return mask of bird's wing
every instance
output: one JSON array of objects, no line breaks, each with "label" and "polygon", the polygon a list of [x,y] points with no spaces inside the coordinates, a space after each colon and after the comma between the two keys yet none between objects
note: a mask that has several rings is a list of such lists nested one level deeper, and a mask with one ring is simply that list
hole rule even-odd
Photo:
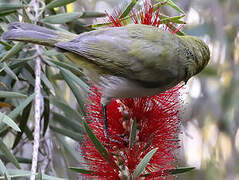
[{"label": "bird's wing", "polygon": [[173,36],[168,33],[162,32],[156,28],[140,25],[132,25],[128,26],[115,28],[108,28],[90,32],[79,35],[76,39],[66,42],[61,42],[54,45],[57,47],[72,52],[82,57],[87,62],[94,64],[113,75],[125,77],[139,82],[146,86],[158,87],[158,86],[167,84],[178,80],[178,69],[177,65],[172,65],[173,61],[178,59],[174,55],[170,55],[170,52],[176,47],[175,44],[167,40],[168,36]]}]

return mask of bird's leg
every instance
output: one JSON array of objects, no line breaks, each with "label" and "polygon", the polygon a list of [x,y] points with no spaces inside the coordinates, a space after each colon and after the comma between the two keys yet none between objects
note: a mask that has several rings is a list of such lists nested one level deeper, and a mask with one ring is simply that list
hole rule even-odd
[{"label": "bird's leg", "polygon": [[103,105],[102,103],[103,120],[104,122],[104,134],[107,139],[109,139],[109,132],[108,128],[107,115],[107,105]]},{"label": "bird's leg", "polygon": [[120,143],[120,141],[113,139],[110,137],[109,132],[108,124],[107,117],[107,105],[101,104],[102,106],[103,117],[104,125],[104,134],[107,139],[111,141],[116,143]]}]

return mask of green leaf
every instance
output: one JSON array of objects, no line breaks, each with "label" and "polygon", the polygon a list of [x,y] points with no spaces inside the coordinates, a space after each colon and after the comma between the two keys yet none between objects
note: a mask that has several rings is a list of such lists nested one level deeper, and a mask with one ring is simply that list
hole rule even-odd
[{"label": "green leaf", "polygon": [[4,180],[10,180],[9,177],[8,178],[6,173],[4,173]]},{"label": "green leaf", "polygon": [[61,70],[64,71],[65,74],[69,76],[71,80],[72,80],[76,83],[86,92],[90,92],[88,84],[87,84],[78,77],[71,72],[71,71],[64,69]]},{"label": "green leaf", "polygon": [[10,162],[14,164],[15,167],[19,169],[21,168],[17,160],[7,147],[2,140],[1,138],[0,140],[0,150],[6,157]]},{"label": "green leaf", "polygon": [[54,0],[52,1],[48,4],[47,5],[45,8],[48,9],[50,9],[58,7],[64,6],[73,2],[77,0]]},{"label": "green leaf", "polygon": [[82,18],[96,18],[105,17],[106,15],[106,14],[101,12],[97,12],[85,11],[87,12],[83,12],[83,14],[79,17]]},{"label": "green leaf", "polygon": [[4,62],[6,60],[10,58],[16,54],[20,51],[21,51],[23,47],[25,44],[24,42],[19,42],[15,44],[7,53],[8,54],[5,54],[1,60],[0,61],[0,62]]},{"label": "green leaf", "polygon": [[32,22],[25,9],[23,9],[23,21],[27,23],[30,23],[31,25]]},{"label": "green leaf", "polygon": [[152,150],[145,155],[145,156],[137,166],[133,174],[133,180],[137,179],[144,170],[153,156],[156,152],[158,148],[156,148]]},{"label": "green leaf", "polygon": [[71,145],[65,141],[65,136],[60,135],[56,134],[56,137],[59,142],[70,155],[76,160],[80,163],[82,163],[83,159],[82,161],[81,156],[79,156],[79,152],[76,152],[75,148],[71,147],[73,146]]},{"label": "green leaf", "polygon": [[0,91],[0,98],[26,98],[27,96],[23,94],[16,92],[2,91]]},{"label": "green leaf", "polygon": [[166,171],[173,175],[181,174],[186,172],[191,171],[195,169],[195,167],[181,167],[176,169],[166,170]]},{"label": "green leaf", "polygon": [[179,7],[171,0],[168,0],[167,3],[167,4],[176,10],[180,13],[185,14],[185,12]]},{"label": "green leaf", "polygon": [[59,98],[53,98],[50,100],[51,104],[52,104],[57,107],[64,112],[65,116],[67,117],[71,117],[71,119],[73,119],[77,121],[80,119],[82,119],[82,116],[76,111],[74,110],[76,109],[73,109],[68,105],[63,102],[60,101]]},{"label": "green leaf", "polygon": [[41,79],[42,81],[46,86],[49,90],[54,97],[55,95],[55,91],[53,86],[46,76],[45,73],[42,72],[41,75]]},{"label": "green leaf", "polygon": [[9,76],[17,81],[18,81],[18,78],[14,72],[9,68],[5,62],[2,64],[1,65],[4,70]]},{"label": "green leaf", "polygon": [[0,168],[1,174],[5,174],[7,170],[1,159],[0,160]]},{"label": "green leaf", "polygon": [[13,119],[19,115],[17,114],[20,114],[26,106],[34,100],[35,94],[34,92],[32,95],[28,97],[25,101],[18,106],[12,111],[8,114],[8,117]]},{"label": "green leaf", "polygon": [[60,14],[49,16],[43,19],[43,22],[54,24],[62,24],[70,22],[81,17],[82,13],[64,13]]},{"label": "green leaf", "polygon": [[129,142],[131,150],[132,149],[136,141],[137,127],[137,123],[136,119],[135,119],[132,124],[130,133],[130,137]]},{"label": "green leaf", "polygon": [[[20,163],[31,164],[32,163],[32,159],[31,159],[20,157],[15,156],[18,162]],[[2,154],[0,154],[0,159],[1,159],[5,162],[9,162],[9,160]]]},{"label": "green leaf", "polygon": [[78,69],[77,67],[70,64],[66,63],[53,59],[51,59],[50,62],[55,63],[53,64],[57,65],[58,69],[60,67],[67,69],[76,74],[80,76],[83,76],[83,72]]},{"label": "green leaf", "polygon": [[37,180],[43,180],[42,173],[40,171],[37,176]]},{"label": "green leaf", "polygon": [[56,24],[61,24],[70,22],[75,20],[79,18],[91,18],[104,17],[105,15],[105,13],[95,12],[87,12],[79,13],[73,12],[71,13],[65,13],[54,15],[49,16],[43,19],[43,22],[47,23]]},{"label": "green leaf", "polygon": [[49,124],[50,116],[50,103],[48,98],[44,98],[44,110],[43,114],[44,120],[43,135],[44,137],[45,135]]},{"label": "green leaf", "polygon": [[12,10],[15,10],[20,9],[25,7],[21,4],[19,3],[18,3],[0,3],[0,12]]},{"label": "green leaf", "polygon": [[127,15],[128,17],[128,15],[133,8],[136,4],[138,1],[139,0],[132,0],[132,2],[128,5],[124,11],[120,16],[119,19],[125,18]]},{"label": "green leaf", "polygon": [[86,132],[89,137],[91,141],[94,145],[95,147],[104,159],[110,163],[113,167],[118,167],[113,160],[111,156],[108,152],[95,135],[92,131],[87,123],[87,122],[84,121],[84,125]]},{"label": "green leaf", "polygon": [[6,115],[0,112],[0,122],[2,122],[6,124],[15,130],[15,131],[20,132],[21,130],[20,129],[14,121]]},{"label": "green leaf", "polygon": [[87,170],[75,167],[69,167],[69,169],[75,172],[83,174],[94,174],[94,171]]},{"label": "green leaf", "polygon": [[16,68],[24,66],[26,63],[27,62],[33,60],[35,60],[35,56],[36,58],[35,54],[34,56],[32,56],[24,58],[13,59],[12,62],[12,63],[13,64],[9,65],[9,68],[13,69],[17,69]]},{"label": "green leaf", "polygon": [[[32,174],[30,173],[32,172],[23,170],[15,169],[9,169],[7,170],[8,172],[10,177],[13,178],[24,177],[28,177]],[[43,179],[50,180],[68,180],[64,178],[59,178],[43,174],[42,175]],[[3,179],[4,177],[5,176],[1,176],[0,179]],[[38,173],[35,173],[35,175],[38,175]]]},{"label": "green leaf", "polygon": [[4,164],[0,158],[0,174],[3,174],[4,176],[4,180],[10,180],[10,178],[8,174],[7,170]]},{"label": "green leaf", "polygon": [[16,12],[17,9],[21,9],[25,7],[21,4],[19,3],[0,3],[0,16],[3,16]]},{"label": "green leaf", "polygon": [[[176,10],[180,13],[184,14],[184,11],[179,7],[171,0],[166,0],[167,2],[167,4]],[[164,2],[165,0],[157,0],[160,2]]]},{"label": "green leaf", "polygon": [[25,107],[22,114],[23,115],[19,117],[19,121],[20,121],[19,127],[21,130],[22,131],[17,133],[13,146],[12,147],[13,150],[16,146],[17,146],[21,139],[22,135],[25,132],[26,133],[27,124],[29,117],[32,105],[32,103],[31,103],[27,105],[26,108]]},{"label": "green leaf", "polygon": [[60,128],[50,125],[50,128],[51,130],[60,134],[71,138],[77,142],[81,142],[83,141],[84,137],[83,135],[70,130]]},{"label": "green leaf", "polygon": [[81,114],[85,116],[85,111],[84,98],[80,93],[80,91],[79,91],[77,86],[75,84],[71,79],[69,75],[69,74],[66,73],[66,70],[65,70],[61,68],[60,67],[60,71],[64,79],[70,88],[74,95],[79,105]]},{"label": "green leaf", "polygon": [[53,113],[53,117],[52,119],[60,123],[62,126],[63,127],[68,129],[68,128],[73,130],[74,131],[79,133],[83,133],[83,127],[77,122],[79,121],[75,121],[70,118],[71,117],[66,118],[66,117],[58,113],[53,112],[52,115]]},{"label": "green leaf", "polygon": [[5,46],[6,51],[7,50],[10,50],[12,47],[13,46],[5,42],[0,40],[0,44],[4,46]]},{"label": "green leaf", "polygon": [[32,130],[27,126],[26,125],[24,133],[26,134],[27,138],[31,141],[35,140],[34,139]]},{"label": "green leaf", "polygon": [[15,13],[17,11],[15,10],[8,10],[4,11],[1,11],[0,14],[0,18],[2,16],[6,16],[12,13]]},{"label": "green leaf", "polygon": [[181,16],[167,17],[161,19],[160,22],[160,23],[164,24],[170,22],[180,24],[185,24],[185,22],[181,21],[177,21],[180,19],[184,17],[185,17],[185,15],[181,15]]}]

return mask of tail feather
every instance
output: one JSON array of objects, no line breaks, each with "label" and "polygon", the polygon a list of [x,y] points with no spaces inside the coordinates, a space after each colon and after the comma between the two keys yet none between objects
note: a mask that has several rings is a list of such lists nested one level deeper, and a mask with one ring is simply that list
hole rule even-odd
[{"label": "tail feather", "polygon": [[2,38],[5,40],[9,40],[22,41],[34,43],[54,47],[56,43],[69,41],[75,38],[76,36],[75,34],[62,32],[60,31],[55,31],[47,28],[32,24],[16,22],[9,24],[7,32],[3,33]]}]

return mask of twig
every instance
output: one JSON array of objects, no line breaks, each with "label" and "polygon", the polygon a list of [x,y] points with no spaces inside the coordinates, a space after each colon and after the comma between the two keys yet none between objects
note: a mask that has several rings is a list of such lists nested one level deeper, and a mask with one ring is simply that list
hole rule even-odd
[{"label": "twig", "polygon": [[[31,175],[30,180],[35,180],[35,175],[37,171],[38,156],[40,140],[40,127],[41,109],[41,82],[40,78],[41,72],[41,64],[40,49],[38,45],[35,45],[37,58],[36,56],[35,73],[35,108],[34,117],[35,121],[34,126],[34,138],[33,151],[32,160]],[[35,18],[34,20],[35,24],[38,20],[39,16],[39,4],[38,0],[32,0],[31,2],[34,8]]]}]

